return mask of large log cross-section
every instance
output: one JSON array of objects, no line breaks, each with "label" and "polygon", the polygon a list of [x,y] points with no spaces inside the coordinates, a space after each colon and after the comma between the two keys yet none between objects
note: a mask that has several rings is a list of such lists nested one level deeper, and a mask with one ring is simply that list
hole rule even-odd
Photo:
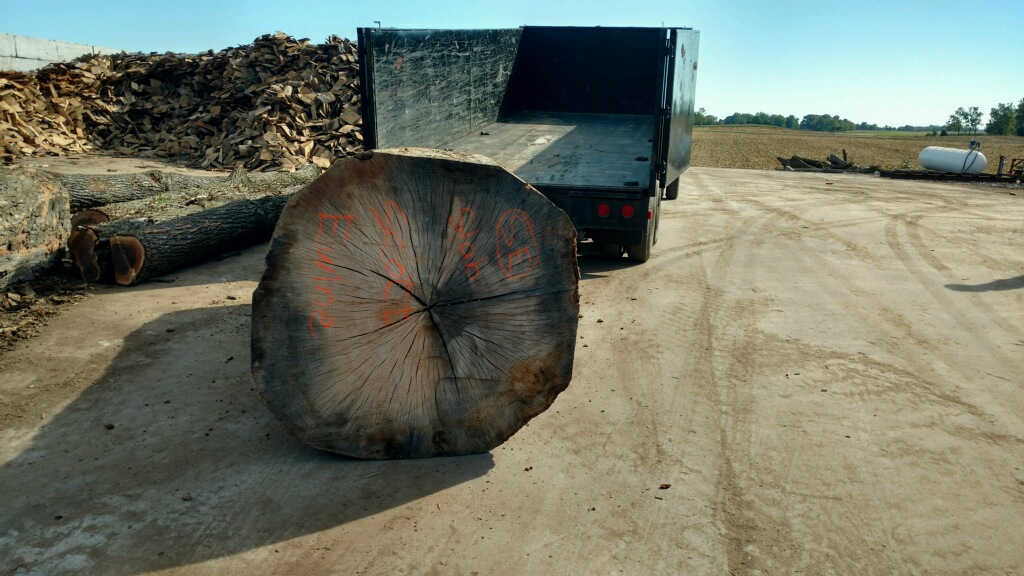
[{"label": "large log cross-section", "polygon": [[565,214],[519,178],[479,156],[422,149],[394,149],[368,153],[336,163],[332,169],[292,197],[277,224],[267,258],[267,268],[253,299],[252,370],[262,402],[302,441],[317,448],[359,458],[411,458],[490,451],[547,408],[570,382],[579,310],[574,228]]}]

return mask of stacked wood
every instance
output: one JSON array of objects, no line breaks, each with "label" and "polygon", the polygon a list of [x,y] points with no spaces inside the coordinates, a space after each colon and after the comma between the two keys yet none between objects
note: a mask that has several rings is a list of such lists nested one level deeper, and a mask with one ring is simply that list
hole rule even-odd
[{"label": "stacked wood", "polygon": [[39,76],[9,71],[0,71],[0,150],[6,163],[12,162],[15,157],[33,155],[58,155],[95,151],[96,147],[86,136],[86,127],[83,114],[89,106],[82,94],[91,94],[95,97],[96,77],[86,70],[76,70],[77,74],[60,72],[56,68],[50,71],[49,82],[41,81]]},{"label": "stacked wood", "polygon": [[408,458],[481,452],[493,449],[552,403],[571,378],[579,304],[574,228],[565,214],[529,185],[486,159],[473,155],[416,149],[399,149],[365,153],[336,163],[327,173],[293,196],[283,212],[270,245],[266,271],[253,297],[252,371],[261,399],[292,433],[313,447],[360,458]]},{"label": "stacked wood", "polygon": [[198,54],[125,54],[85,56],[77,61],[51,65],[34,74],[0,72],[0,142],[9,161],[18,156],[78,153],[101,149],[123,155],[146,157],[187,157],[192,166],[214,169],[293,170],[309,162],[326,169],[335,158],[345,157],[362,149],[356,45],[333,35],[320,45],[278,34],[262,36],[249,45]]}]

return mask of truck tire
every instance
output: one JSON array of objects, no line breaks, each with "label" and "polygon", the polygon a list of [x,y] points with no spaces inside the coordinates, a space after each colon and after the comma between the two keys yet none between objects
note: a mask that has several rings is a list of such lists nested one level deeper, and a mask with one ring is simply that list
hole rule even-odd
[{"label": "truck tire", "polygon": [[619,244],[599,242],[596,242],[596,244],[598,251],[602,257],[612,259],[620,259],[622,256],[623,246]]},{"label": "truck tire", "polygon": [[665,190],[665,198],[669,200],[674,200],[678,198],[679,190],[679,178],[668,184]]},{"label": "truck tire", "polygon": [[627,254],[627,258],[631,261],[642,263],[646,262],[650,257],[652,245],[652,234],[650,230],[643,233],[641,244],[634,246],[629,246],[626,248]]},{"label": "truck tire", "polygon": [[657,234],[660,217],[660,198],[655,206],[654,217],[648,224],[647,229],[643,234],[640,245],[626,247],[627,258],[633,262],[643,263],[649,260],[653,246],[657,240]]}]

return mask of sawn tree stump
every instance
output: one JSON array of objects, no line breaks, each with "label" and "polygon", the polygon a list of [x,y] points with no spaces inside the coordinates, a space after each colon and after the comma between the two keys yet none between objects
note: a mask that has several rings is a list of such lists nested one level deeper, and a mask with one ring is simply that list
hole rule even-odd
[{"label": "sawn tree stump", "polygon": [[496,447],[550,405],[571,379],[579,303],[574,228],[566,215],[523,181],[483,157],[420,149],[396,149],[368,153],[336,163],[332,169],[292,197],[282,213],[270,245],[266,271],[253,297],[252,370],[261,400],[297,436],[312,447],[360,458],[409,458],[484,452]]}]

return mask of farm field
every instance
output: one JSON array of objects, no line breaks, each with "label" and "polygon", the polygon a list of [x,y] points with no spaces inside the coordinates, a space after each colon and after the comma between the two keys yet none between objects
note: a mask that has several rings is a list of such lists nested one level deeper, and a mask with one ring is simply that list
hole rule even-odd
[{"label": "farm field", "polygon": [[845,148],[850,161],[858,165],[895,169],[908,162],[911,169],[920,169],[917,159],[918,153],[927,146],[941,146],[966,149],[971,138],[982,142],[981,150],[988,160],[987,171],[995,174],[1000,154],[1009,158],[1024,158],[1024,137],[992,136],[983,133],[973,136],[967,134],[928,137],[920,133],[905,133],[883,132],[875,134],[863,131],[837,134],[795,130],[764,126],[742,125],[738,126],[701,126],[694,129],[692,166],[703,167],[757,169],[775,169],[781,167],[776,156],[789,157],[796,155],[823,160],[830,153],[840,156]]}]

